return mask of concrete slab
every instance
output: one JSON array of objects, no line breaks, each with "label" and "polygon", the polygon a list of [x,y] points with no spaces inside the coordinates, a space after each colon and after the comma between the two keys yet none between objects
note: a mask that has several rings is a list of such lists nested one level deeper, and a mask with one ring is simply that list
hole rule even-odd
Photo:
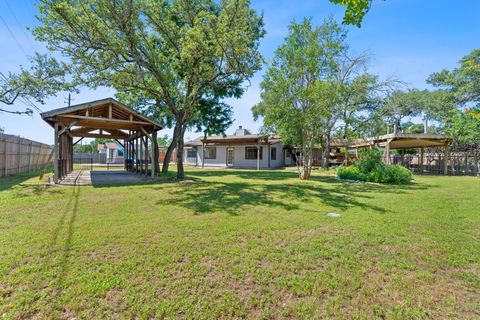
[{"label": "concrete slab", "polygon": [[96,186],[100,185],[121,184],[125,184],[143,182],[151,181],[151,177],[133,173],[123,170],[113,170],[109,171],[105,170],[98,170],[94,171],[86,170],[74,170],[66,176],[61,180],[59,182],[60,185],[91,185]]}]

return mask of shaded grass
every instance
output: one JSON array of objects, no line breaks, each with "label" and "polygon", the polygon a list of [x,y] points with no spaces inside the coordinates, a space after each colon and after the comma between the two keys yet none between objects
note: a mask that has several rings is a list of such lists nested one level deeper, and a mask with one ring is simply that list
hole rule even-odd
[{"label": "shaded grass", "polygon": [[[390,186],[340,182],[327,174],[315,173],[311,181],[299,181],[295,172],[282,171],[208,170],[188,169],[189,180],[181,183],[157,183],[127,186],[103,187],[46,187],[35,177],[0,179],[0,314],[8,318],[201,318],[306,318],[387,318],[392,319],[445,318],[476,318],[480,316],[479,293],[480,258],[480,179],[468,177],[417,177],[413,184],[406,186]],[[325,212],[341,212],[341,218],[327,218]]]}]

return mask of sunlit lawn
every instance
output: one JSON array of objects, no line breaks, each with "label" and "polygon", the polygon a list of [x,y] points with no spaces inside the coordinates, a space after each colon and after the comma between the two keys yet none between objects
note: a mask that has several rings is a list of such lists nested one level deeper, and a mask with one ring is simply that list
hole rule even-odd
[{"label": "sunlit lawn", "polygon": [[[151,184],[103,187],[45,187],[38,177],[20,176],[0,179],[0,319],[32,318],[77,319],[110,318],[182,318],[186,319],[283,318],[397,319],[480,318],[480,178],[417,176],[413,184],[402,187],[339,182],[327,174],[315,173],[311,181],[299,181],[293,171],[188,170],[189,181],[181,183],[157,181]],[[339,218],[326,217],[327,212],[341,213]]]}]

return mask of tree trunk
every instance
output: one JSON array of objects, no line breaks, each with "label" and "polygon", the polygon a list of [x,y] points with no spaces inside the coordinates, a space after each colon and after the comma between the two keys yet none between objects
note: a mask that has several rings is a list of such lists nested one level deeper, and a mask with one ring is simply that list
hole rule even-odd
[{"label": "tree trunk", "polygon": [[186,125],[182,125],[179,130],[177,144],[177,180],[184,180],[185,176],[183,164],[183,160],[184,142],[184,134],[186,129]]},{"label": "tree trunk", "polygon": [[287,146],[286,149],[287,151],[290,155],[294,164],[297,165],[298,165],[298,161],[296,156],[295,151],[291,146]]},{"label": "tree trunk", "polygon": [[175,148],[177,145],[178,137],[180,126],[177,121],[174,128],[173,135],[171,143],[167,149],[163,162],[162,169],[162,173],[164,174],[168,173],[169,166],[171,159],[171,157]]},{"label": "tree trunk", "polygon": [[330,147],[330,135],[331,134],[328,133],[324,134],[325,144],[324,148],[323,163],[322,163],[324,168],[327,169],[329,168]]}]

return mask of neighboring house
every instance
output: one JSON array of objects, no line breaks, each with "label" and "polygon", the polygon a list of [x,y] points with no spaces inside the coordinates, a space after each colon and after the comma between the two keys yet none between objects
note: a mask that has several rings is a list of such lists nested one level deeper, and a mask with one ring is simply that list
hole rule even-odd
[{"label": "neighboring house", "polygon": [[103,144],[98,144],[97,149],[98,150],[100,154],[106,154],[106,163],[123,164],[124,162],[124,148],[114,142],[107,142]]},{"label": "neighboring house", "polygon": [[211,136],[206,138],[200,137],[185,143],[184,163],[195,166],[202,166],[217,167],[227,167],[257,169],[272,169],[279,168],[292,164],[290,155],[280,140],[277,136],[249,134],[248,130],[244,129],[240,126],[236,131],[234,135],[226,136]]}]

